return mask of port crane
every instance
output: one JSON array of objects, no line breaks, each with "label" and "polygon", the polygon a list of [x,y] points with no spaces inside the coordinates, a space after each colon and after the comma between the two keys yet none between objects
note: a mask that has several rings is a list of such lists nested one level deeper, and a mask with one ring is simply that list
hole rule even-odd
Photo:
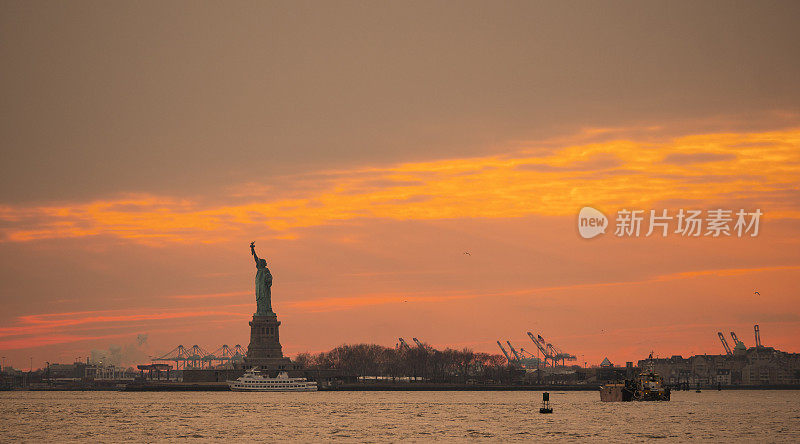
[{"label": "port crane", "polygon": [[497,343],[499,347],[507,359],[507,360],[509,364],[513,364],[515,362],[514,361],[502,345],[500,341],[498,339]]},{"label": "port crane", "polygon": [[553,356],[555,356],[559,353],[551,343],[546,343],[546,346],[548,350],[551,354]]},{"label": "port crane", "polygon": [[545,342],[541,336],[537,337],[532,334],[531,332],[527,332],[527,334],[532,341],[537,347],[544,357],[544,365],[546,366],[549,359],[552,365],[550,366],[555,366],[555,359],[554,355],[551,355],[546,346]]},{"label": "port crane", "polygon": [[759,325],[755,323],[754,328],[755,343],[757,348],[758,348],[762,347],[760,335]]},{"label": "port crane", "polygon": [[511,341],[506,341],[507,345],[508,343],[509,348],[513,354],[516,358],[519,363],[520,361],[521,363],[522,359],[518,353],[514,348],[510,342]]},{"label": "port crane", "polygon": [[565,361],[576,361],[577,357],[568,353],[563,352],[557,349],[556,350],[557,352],[556,357],[556,361],[561,360],[561,365],[563,366],[565,365]]},{"label": "port crane", "polygon": [[155,361],[174,361],[178,370],[182,369],[211,367],[211,359],[208,358],[210,354],[200,346],[194,345],[190,348],[186,348],[182,345],[179,345],[163,356],[152,359]]},{"label": "port crane", "polygon": [[551,343],[547,342],[541,335],[534,335],[530,332],[526,333],[532,341],[537,347],[544,357],[543,361],[546,367],[548,360],[549,360],[552,367],[556,367],[560,361],[562,366],[565,365],[565,361],[577,361],[577,356],[562,351],[556,347]]},{"label": "port crane", "polygon": [[536,364],[537,370],[540,366],[541,361],[538,356],[525,349],[521,347],[520,347],[519,351],[521,356],[529,362],[531,361],[536,362]]},{"label": "port crane", "polygon": [[425,346],[415,337],[412,338],[412,339],[416,344],[419,348],[424,350],[425,348]]},{"label": "port crane", "polygon": [[538,359],[538,357],[524,348],[520,347],[519,351],[521,355],[525,358],[530,359]]},{"label": "port crane", "polygon": [[735,332],[731,331],[730,334],[734,342],[735,346],[736,346],[741,343],[743,347],[744,345],[744,343],[738,340],[738,338]]},{"label": "port crane", "polygon": [[539,334],[538,339],[545,343],[546,347],[550,353],[555,366],[560,360],[563,367],[566,361],[573,361],[578,360],[576,356],[563,352],[554,346],[550,343],[547,343]]},{"label": "port crane", "polygon": [[208,354],[204,359],[209,361],[212,366],[215,360],[220,365],[234,361],[242,361],[246,355],[246,351],[238,344],[233,348],[229,347],[226,343],[218,349]]},{"label": "port crane", "polygon": [[731,355],[733,354],[731,349],[728,344],[725,337],[722,332],[718,332],[718,336],[724,348],[727,355]]},{"label": "port crane", "polygon": [[408,350],[411,349],[411,348],[405,340],[401,337],[399,338],[400,346],[401,349],[404,348]]}]

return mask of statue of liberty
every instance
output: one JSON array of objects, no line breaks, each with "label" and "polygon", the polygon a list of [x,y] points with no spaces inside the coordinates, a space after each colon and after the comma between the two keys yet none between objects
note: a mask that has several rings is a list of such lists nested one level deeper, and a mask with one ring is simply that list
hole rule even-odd
[{"label": "statue of liberty", "polygon": [[267,266],[266,260],[258,257],[255,252],[255,241],[250,243],[251,252],[256,262],[257,271],[255,279],[255,288],[257,307],[256,316],[274,316],[271,305],[271,287],[273,278]]}]

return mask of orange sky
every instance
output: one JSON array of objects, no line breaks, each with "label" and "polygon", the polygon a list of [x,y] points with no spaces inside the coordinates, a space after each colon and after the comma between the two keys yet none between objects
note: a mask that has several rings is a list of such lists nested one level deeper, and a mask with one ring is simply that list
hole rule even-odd
[{"label": "orange sky", "polygon": [[[2,208],[4,248],[15,260],[7,265],[24,276],[34,270],[66,282],[69,292],[52,295],[49,282],[19,282],[20,290],[45,295],[43,311],[22,303],[0,330],[0,348],[10,355],[81,356],[90,345],[148,333],[153,354],[178,344],[200,344],[211,351],[223,343],[247,343],[246,319],[253,308],[248,240],[253,238],[275,274],[274,304],[284,323],[285,352],[321,351],[344,342],[368,341],[392,345],[398,336],[416,336],[438,346],[466,346],[494,353],[494,341],[503,337],[525,344],[525,331],[536,331],[595,364],[606,355],[618,361],[639,358],[653,350],[660,354],[718,352],[715,331],[735,329],[746,339],[753,323],[759,322],[768,344],[796,350],[800,323],[794,283],[800,272],[796,233],[800,211],[796,197],[800,165],[800,130],[790,129],[754,133],[720,133],[626,138],[624,131],[594,130],[575,135],[575,140],[546,141],[492,156],[388,165],[274,178],[287,186],[244,184],[231,186],[219,194],[196,197],[133,195],[114,199],[41,205],[10,205]],[[617,209],[760,209],[765,213],[758,237],[654,237],[581,239],[576,232],[577,210],[591,204],[613,215]],[[80,283],[56,270],[38,269],[34,262],[82,272]],[[597,134],[615,134],[611,140],[591,141]]]},{"label": "orange sky", "polygon": [[[8,3],[0,12],[0,56],[9,63],[0,133],[4,139],[0,201],[0,353],[16,367],[70,361],[95,349],[134,344],[141,333],[149,337],[135,359],[197,344],[209,350],[248,342],[248,320],[255,308],[250,240],[274,273],[273,306],[280,317],[285,354],[326,350],[343,343],[364,342],[394,345],[398,337],[416,337],[437,347],[465,347],[495,353],[498,338],[532,350],[524,332],[538,333],[591,366],[608,357],[617,363],[657,355],[722,352],[716,333],[734,331],[751,346],[753,324],[759,323],[765,345],[800,352],[800,306],[798,299],[800,212],[800,65],[795,58],[797,5],[781,4],[782,13],[751,5],[645,5],[636,13],[623,4],[558,6],[508,2],[493,8],[465,1],[460,12],[431,2],[383,7],[345,2],[336,7],[266,2],[227,10],[211,4],[185,9],[145,2],[135,6]],[[762,210],[758,237],[616,237],[580,238],[576,226],[577,211],[588,204],[612,218],[619,209]]]}]

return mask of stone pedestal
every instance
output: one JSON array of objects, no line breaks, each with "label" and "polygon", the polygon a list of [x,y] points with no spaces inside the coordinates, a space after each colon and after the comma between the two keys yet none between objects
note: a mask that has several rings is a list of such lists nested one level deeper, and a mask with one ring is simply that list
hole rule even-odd
[{"label": "stone pedestal", "polygon": [[246,367],[257,367],[264,370],[277,371],[294,369],[294,366],[289,358],[283,356],[282,349],[279,339],[279,327],[281,322],[277,320],[277,316],[275,313],[265,316],[254,315],[252,321],[249,322],[251,329],[250,343],[247,351],[247,355],[244,360]]}]

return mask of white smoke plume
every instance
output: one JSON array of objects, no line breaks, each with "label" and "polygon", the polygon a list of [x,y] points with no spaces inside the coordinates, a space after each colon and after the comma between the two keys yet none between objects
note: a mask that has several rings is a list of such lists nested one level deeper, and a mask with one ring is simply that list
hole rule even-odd
[{"label": "white smoke plume", "polygon": [[91,351],[89,361],[93,364],[102,365],[106,366],[111,365],[118,367],[130,366],[149,362],[149,357],[145,350],[145,346],[148,338],[148,334],[138,334],[135,341],[122,346],[115,345],[111,345],[106,349],[102,350],[96,349]]}]

